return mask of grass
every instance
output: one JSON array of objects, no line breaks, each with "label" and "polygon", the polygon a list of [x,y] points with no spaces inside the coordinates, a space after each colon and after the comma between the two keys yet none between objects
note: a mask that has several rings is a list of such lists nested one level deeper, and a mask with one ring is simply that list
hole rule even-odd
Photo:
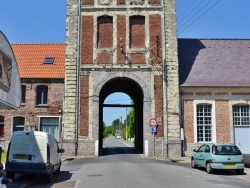
[{"label": "grass", "polygon": [[1,162],[4,163],[6,162],[7,152],[3,151],[2,150]]}]

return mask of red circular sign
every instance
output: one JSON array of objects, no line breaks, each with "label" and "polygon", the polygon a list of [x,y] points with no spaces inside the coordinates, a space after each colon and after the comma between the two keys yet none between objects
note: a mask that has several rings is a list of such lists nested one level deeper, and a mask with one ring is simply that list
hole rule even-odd
[{"label": "red circular sign", "polygon": [[149,126],[157,126],[157,120],[155,118],[151,118],[149,121]]}]

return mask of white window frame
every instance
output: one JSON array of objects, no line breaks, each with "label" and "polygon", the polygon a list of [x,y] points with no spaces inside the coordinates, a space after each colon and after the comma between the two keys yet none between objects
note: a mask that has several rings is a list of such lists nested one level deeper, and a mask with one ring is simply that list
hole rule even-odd
[{"label": "white window frame", "polygon": [[[216,142],[216,120],[215,105],[215,101],[213,100],[194,100],[193,103],[194,109],[193,107],[194,111],[193,110],[194,117],[194,143],[203,143]],[[212,112],[211,110],[212,116],[212,133],[211,131],[212,137],[212,141],[206,142],[198,142],[197,137],[197,105],[199,105],[200,104],[208,104],[212,105]]]},{"label": "white window frame", "polygon": [[60,116],[38,116],[39,120],[39,131],[41,131],[41,118],[58,118],[59,122],[58,120],[58,137],[55,135],[54,135],[58,142],[59,141],[60,141],[61,134],[60,136],[61,130],[61,121],[62,117]]}]

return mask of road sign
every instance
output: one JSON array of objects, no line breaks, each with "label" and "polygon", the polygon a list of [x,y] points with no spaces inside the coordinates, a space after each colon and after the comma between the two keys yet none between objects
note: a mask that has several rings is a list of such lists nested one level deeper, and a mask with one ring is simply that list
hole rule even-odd
[{"label": "road sign", "polygon": [[156,126],[152,126],[150,127],[151,129],[151,133],[155,133],[156,131]]},{"label": "road sign", "polygon": [[149,121],[149,125],[150,127],[153,126],[157,126],[157,120],[155,118],[151,118]]}]

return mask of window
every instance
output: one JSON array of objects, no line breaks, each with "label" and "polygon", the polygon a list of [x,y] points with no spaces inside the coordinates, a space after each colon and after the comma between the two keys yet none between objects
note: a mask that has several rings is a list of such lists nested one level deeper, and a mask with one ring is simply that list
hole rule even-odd
[{"label": "window", "polygon": [[54,59],[56,58],[52,57],[45,57],[44,62],[44,64],[53,64],[54,63]]},{"label": "window", "polygon": [[131,17],[130,18],[130,48],[145,48],[145,35],[146,37],[145,30],[145,17],[141,16],[133,16]]},{"label": "window", "polygon": [[13,132],[18,131],[23,131],[24,129],[25,121],[25,117],[17,116],[18,117],[14,117],[13,120]]},{"label": "window", "polygon": [[26,103],[26,86],[25,85],[21,85],[22,93],[21,103]]},{"label": "window", "polygon": [[208,104],[198,104],[197,107],[196,111],[197,113],[197,141],[200,142],[208,142],[212,141],[212,105]]},{"label": "window", "polygon": [[59,118],[57,117],[41,117],[40,120],[40,131],[47,132],[52,134],[56,137],[55,138],[59,139]]},{"label": "window", "polygon": [[37,86],[37,94],[36,105],[47,105],[48,103],[48,86]]},{"label": "window", "polygon": [[250,120],[249,105],[234,105],[233,108],[233,125],[235,126],[239,125],[238,126],[250,125]]},{"label": "window", "polygon": [[98,48],[112,48],[113,46],[113,18],[109,16],[101,16],[103,17],[98,17],[97,23],[98,21],[98,26],[97,31],[98,29],[97,40]]},{"label": "window", "polygon": [[0,116],[0,137],[3,138],[4,136],[4,116]]}]

